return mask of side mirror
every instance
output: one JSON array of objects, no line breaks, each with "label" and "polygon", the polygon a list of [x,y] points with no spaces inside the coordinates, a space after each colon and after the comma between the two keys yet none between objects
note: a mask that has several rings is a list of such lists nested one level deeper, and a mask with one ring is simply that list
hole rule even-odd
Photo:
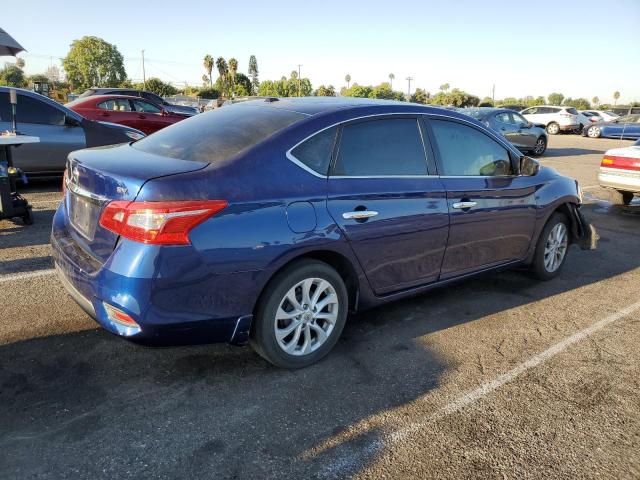
[{"label": "side mirror", "polygon": [[79,125],[80,123],[78,120],[73,117],[66,115],[65,114],[63,124],[66,126],[70,126],[74,127]]},{"label": "side mirror", "polygon": [[520,175],[525,176],[533,176],[537,174],[540,169],[540,165],[538,161],[530,157],[526,156],[522,156],[520,159],[520,165],[519,172],[520,170]]}]

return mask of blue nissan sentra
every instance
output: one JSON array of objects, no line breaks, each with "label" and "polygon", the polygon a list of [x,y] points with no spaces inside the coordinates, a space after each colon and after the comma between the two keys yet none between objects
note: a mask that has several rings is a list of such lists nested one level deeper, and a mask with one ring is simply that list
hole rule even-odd
[{"label": "blue nissan sentra", "polygon": [[54,218],[51,240],[56,268],[65,287],[82,308],[110,332],[137,342],[156,345],[214,342],[250,343],[260,355],[279,367],[298,368],[317,362],[335,346],[350,312],[372,307],[493,269],[525,265],[538,279],[549,280],[560,273],[571,244],[594,249],[596,234],[580,212],[581,193],[577,182],[537,163],[477,121],[458,112],[412,104],[348,98],[267,98],[226,107],[185,120],[134,143],[71,152],[66,166],[64,199]]}]

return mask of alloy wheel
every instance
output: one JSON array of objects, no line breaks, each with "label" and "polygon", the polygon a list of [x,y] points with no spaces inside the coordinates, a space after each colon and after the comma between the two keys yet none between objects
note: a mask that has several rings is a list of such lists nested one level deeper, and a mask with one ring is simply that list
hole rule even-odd
[{"label": "alloy wheel", "polygon": [[300,356],[307,355],[315,351],[325,343],[331,334],[338,318],[339,307],[339,300],[335,289],[328,281],[321,278],[308,278],[299,282],[289,289],[280,303],[275,316],[274,323],[275,337],[280,348],[289,355]]},{"label": "alloy wheel", "polygon": [[536,142],[534,149],[534,153],[538,155],[540,155],[545,151],[546,147],[546,142],[544,138],[540,136]]},{"label": "alloy wheel", "polygon": [[558,133],[559,131],[559,127],[557,124],[553,123],[547,127],[548,134],[554,135]]},{"label": "alloy wheel", "polygon": [[601,133],[601,131],[599,127],[591,126],[587,131],[587,135],[591,138],[596,138],[600,137]]},{"label": "alloy wheel", "polygon": [[565,257],[568,246],[568,234],[566,225],[563,223],[557,223],[550,232],[545,246],[544,255],[544,265],[546,270],[551,273],[555,272],[561,265]]}]

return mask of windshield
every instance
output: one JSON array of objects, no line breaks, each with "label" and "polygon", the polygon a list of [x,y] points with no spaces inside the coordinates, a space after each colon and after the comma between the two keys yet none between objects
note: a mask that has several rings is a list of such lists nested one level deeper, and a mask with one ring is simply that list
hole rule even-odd
[{"label": "windshield", "polygon": [[133,144],[133,147],[142,151],[162,156],[186,160],[210,162],[215,163],[230,158],[262,141],[288,126],[305,118],[303,114],[271,107],[243,104],[237,104],[194,116],[162,130]]}]

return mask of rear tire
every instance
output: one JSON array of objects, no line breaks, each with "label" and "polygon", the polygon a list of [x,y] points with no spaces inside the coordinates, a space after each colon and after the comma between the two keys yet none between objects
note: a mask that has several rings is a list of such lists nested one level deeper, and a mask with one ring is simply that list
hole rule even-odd
[{"label": "rear tire", "polygon": [[546,130],[548,134],[552,135],[556,135],[560,132],[560,128],[557,122],[551,122],[551,123],[547,125]]},{"label": "rear tire", "polygon": [[568,220],[564,214],[559,212],[555,212],[548,221],[541,233],[538,239],[531,267],[531,273],[537,278],[541,280],[549,280],[557,276],[564,265],[570,244],[571,237]]},{"label": "rear tire", "polygon": [[616,190],[610,190],[610,200],[612,204],[617,205],[629,205],[633,199],[634,195],[633,192],[624,191]]},{"label": "rear tire", "polygon": [[293,369],[305,367],[315,363],[328,354],[338,341],[346,322],[348,307],[348,296],[345,284],[338,272],[326,263],[314,260],[302,260],[287,267],[269,282],[258,304],[250,335],[250,342],[255,351],[271,363],[279,367]]}]

